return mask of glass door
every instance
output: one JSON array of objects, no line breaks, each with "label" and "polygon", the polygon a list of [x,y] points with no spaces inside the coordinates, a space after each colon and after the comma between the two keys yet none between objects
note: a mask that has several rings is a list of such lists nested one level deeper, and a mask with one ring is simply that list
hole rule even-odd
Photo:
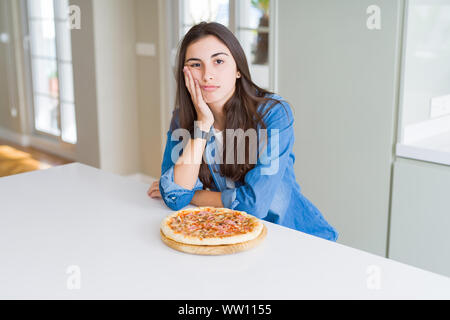
[{"label": "glass door", "polygon": [[239,0],[237,9],[237,36],[247,56],[252,77],[256,84],[265,89],[273,90],[271,83],[269,59],[270,52],[269,48],[270,22],[270,0]]},{"label": "glass door", "polygon": [[69,18],[69,7],[68,0],[27,0],[25,4],[26,8],[26,25],[28,42],[29,72],[31,76],[31,94],[33,133],[39,135],[70,144],[76,144],[77,138],[73,84],[73,74],[71,44],[71,28]]},{"label": "glass door", "polygon": [[202,21],[212,22],[212,21],[220,23],[226,26],[235,34],[243,48],[247,57],[252,78],[256,84],[265,89],[274,90],[274,67],[271,68],[271,63],[274,59],[273,54],[274,50],[270,50],[269,41],[271,30],[271,22],[269,18],[270,12],[270,8],[274,8],[273,0],[252,0],[179,0],[180,22],[179,39],[182,39],[192,26]]}]

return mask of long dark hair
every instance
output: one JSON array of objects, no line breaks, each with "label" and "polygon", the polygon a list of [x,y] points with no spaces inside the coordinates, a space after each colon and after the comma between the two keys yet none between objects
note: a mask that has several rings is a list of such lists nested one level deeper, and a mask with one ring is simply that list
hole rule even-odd
[{"label": "long dark hair", "polygon": [[[201,22],[190,29],[183,39],[180,47],[178,51],[177,62],[177,67],[175,71],[175,76],[177,83],[177,89],[175,107],[179,109],[179,115],[180,127],[188,130],[192,135],[194,128],[194,123],[197,119],[197,114],[189,92],[186,87],[183,70],[185,63],[187,49],[190,44],[203,38],[210,35],[214,36],[228,47],[236,63],[237,68],[242,77],[236,79],[236,88],[234,94],[224,105],[224,113],[226,116],[225,129],[242,129],[245,131],[251,128],[257,130],[258,123],[261,129],[266,129],[263,119],[266,113],[279,101],[270,97],[265,96],[274,94],[259,87],[252,81],[246,57],[244,52],[239,42],[232,32],[226,27],[221,24],[213,22],[208,23]],[[243,182],[246,173],[254,167],[256,163],[249,163],[249,145],[245,143],[246,138],[237,142],[245,144],[245,164],[238,164],[236,160],[237,156],[237,146],[235,145],[234,155],[235,161],[231,164],[227,164],[225,160],[227,141],[224,133],[223,150],[223,160],[220,166],[220,174],[234,181],[239,181]],[[211,174],[207,165],[203,159],[200,167],[199,178],[205,188],[211,188],[214,184]],[[270,100],[275,102],[265,110],[264,114],[259,114],[258,107],[261,103],[268,103]]]}]

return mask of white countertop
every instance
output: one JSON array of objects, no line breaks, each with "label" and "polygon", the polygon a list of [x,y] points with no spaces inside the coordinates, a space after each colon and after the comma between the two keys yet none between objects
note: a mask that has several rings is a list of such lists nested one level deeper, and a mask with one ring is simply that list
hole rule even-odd
[{"label": "white countertop", "polygon": [[408,125],[404,130],[402,140],[396,145],[396,154],[401,157],[409,158],[419,160],[441,164],[450,165],[450,116],[445,116]]},{"label": "white countertop", "polygon": [[159,223],[171,210],[160,200],[149,198],[146,193],[149,186],[131,179],[111,174],[76,163],[41,171],[0,178],[0,299],[24,298],[29,299],[269,299],[305,299],[354,298],[358,299],[423,298],[450,298],[450,279],[393,261],[266,222],[268,234],[264,242],[252,250],[232,255],[216,256],[199,256],[182,253],[169,248],[160,240]]}]

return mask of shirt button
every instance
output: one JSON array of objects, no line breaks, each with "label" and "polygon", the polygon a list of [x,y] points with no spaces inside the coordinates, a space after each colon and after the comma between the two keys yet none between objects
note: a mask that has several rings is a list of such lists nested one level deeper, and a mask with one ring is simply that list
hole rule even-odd
[{"label": "shirt button", "polygon": [[177,198],[174,196],[172,196],[171,199],[174,200]]}]

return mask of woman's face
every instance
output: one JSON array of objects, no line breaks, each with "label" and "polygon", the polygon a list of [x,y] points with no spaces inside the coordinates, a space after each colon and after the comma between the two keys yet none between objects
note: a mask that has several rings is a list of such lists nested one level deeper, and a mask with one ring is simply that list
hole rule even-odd
[{"label": "woman's face", "polygon": [[236,63],[228,47],[214,36],[210,35],[190,44],[187,49],[185,62],[192,74],[194,79],[198,80],[201,87],[203,98],[208,105],[222,108],[225,103],[234,93],[235,89],[236,79],[241,76],[237,69]]}]

